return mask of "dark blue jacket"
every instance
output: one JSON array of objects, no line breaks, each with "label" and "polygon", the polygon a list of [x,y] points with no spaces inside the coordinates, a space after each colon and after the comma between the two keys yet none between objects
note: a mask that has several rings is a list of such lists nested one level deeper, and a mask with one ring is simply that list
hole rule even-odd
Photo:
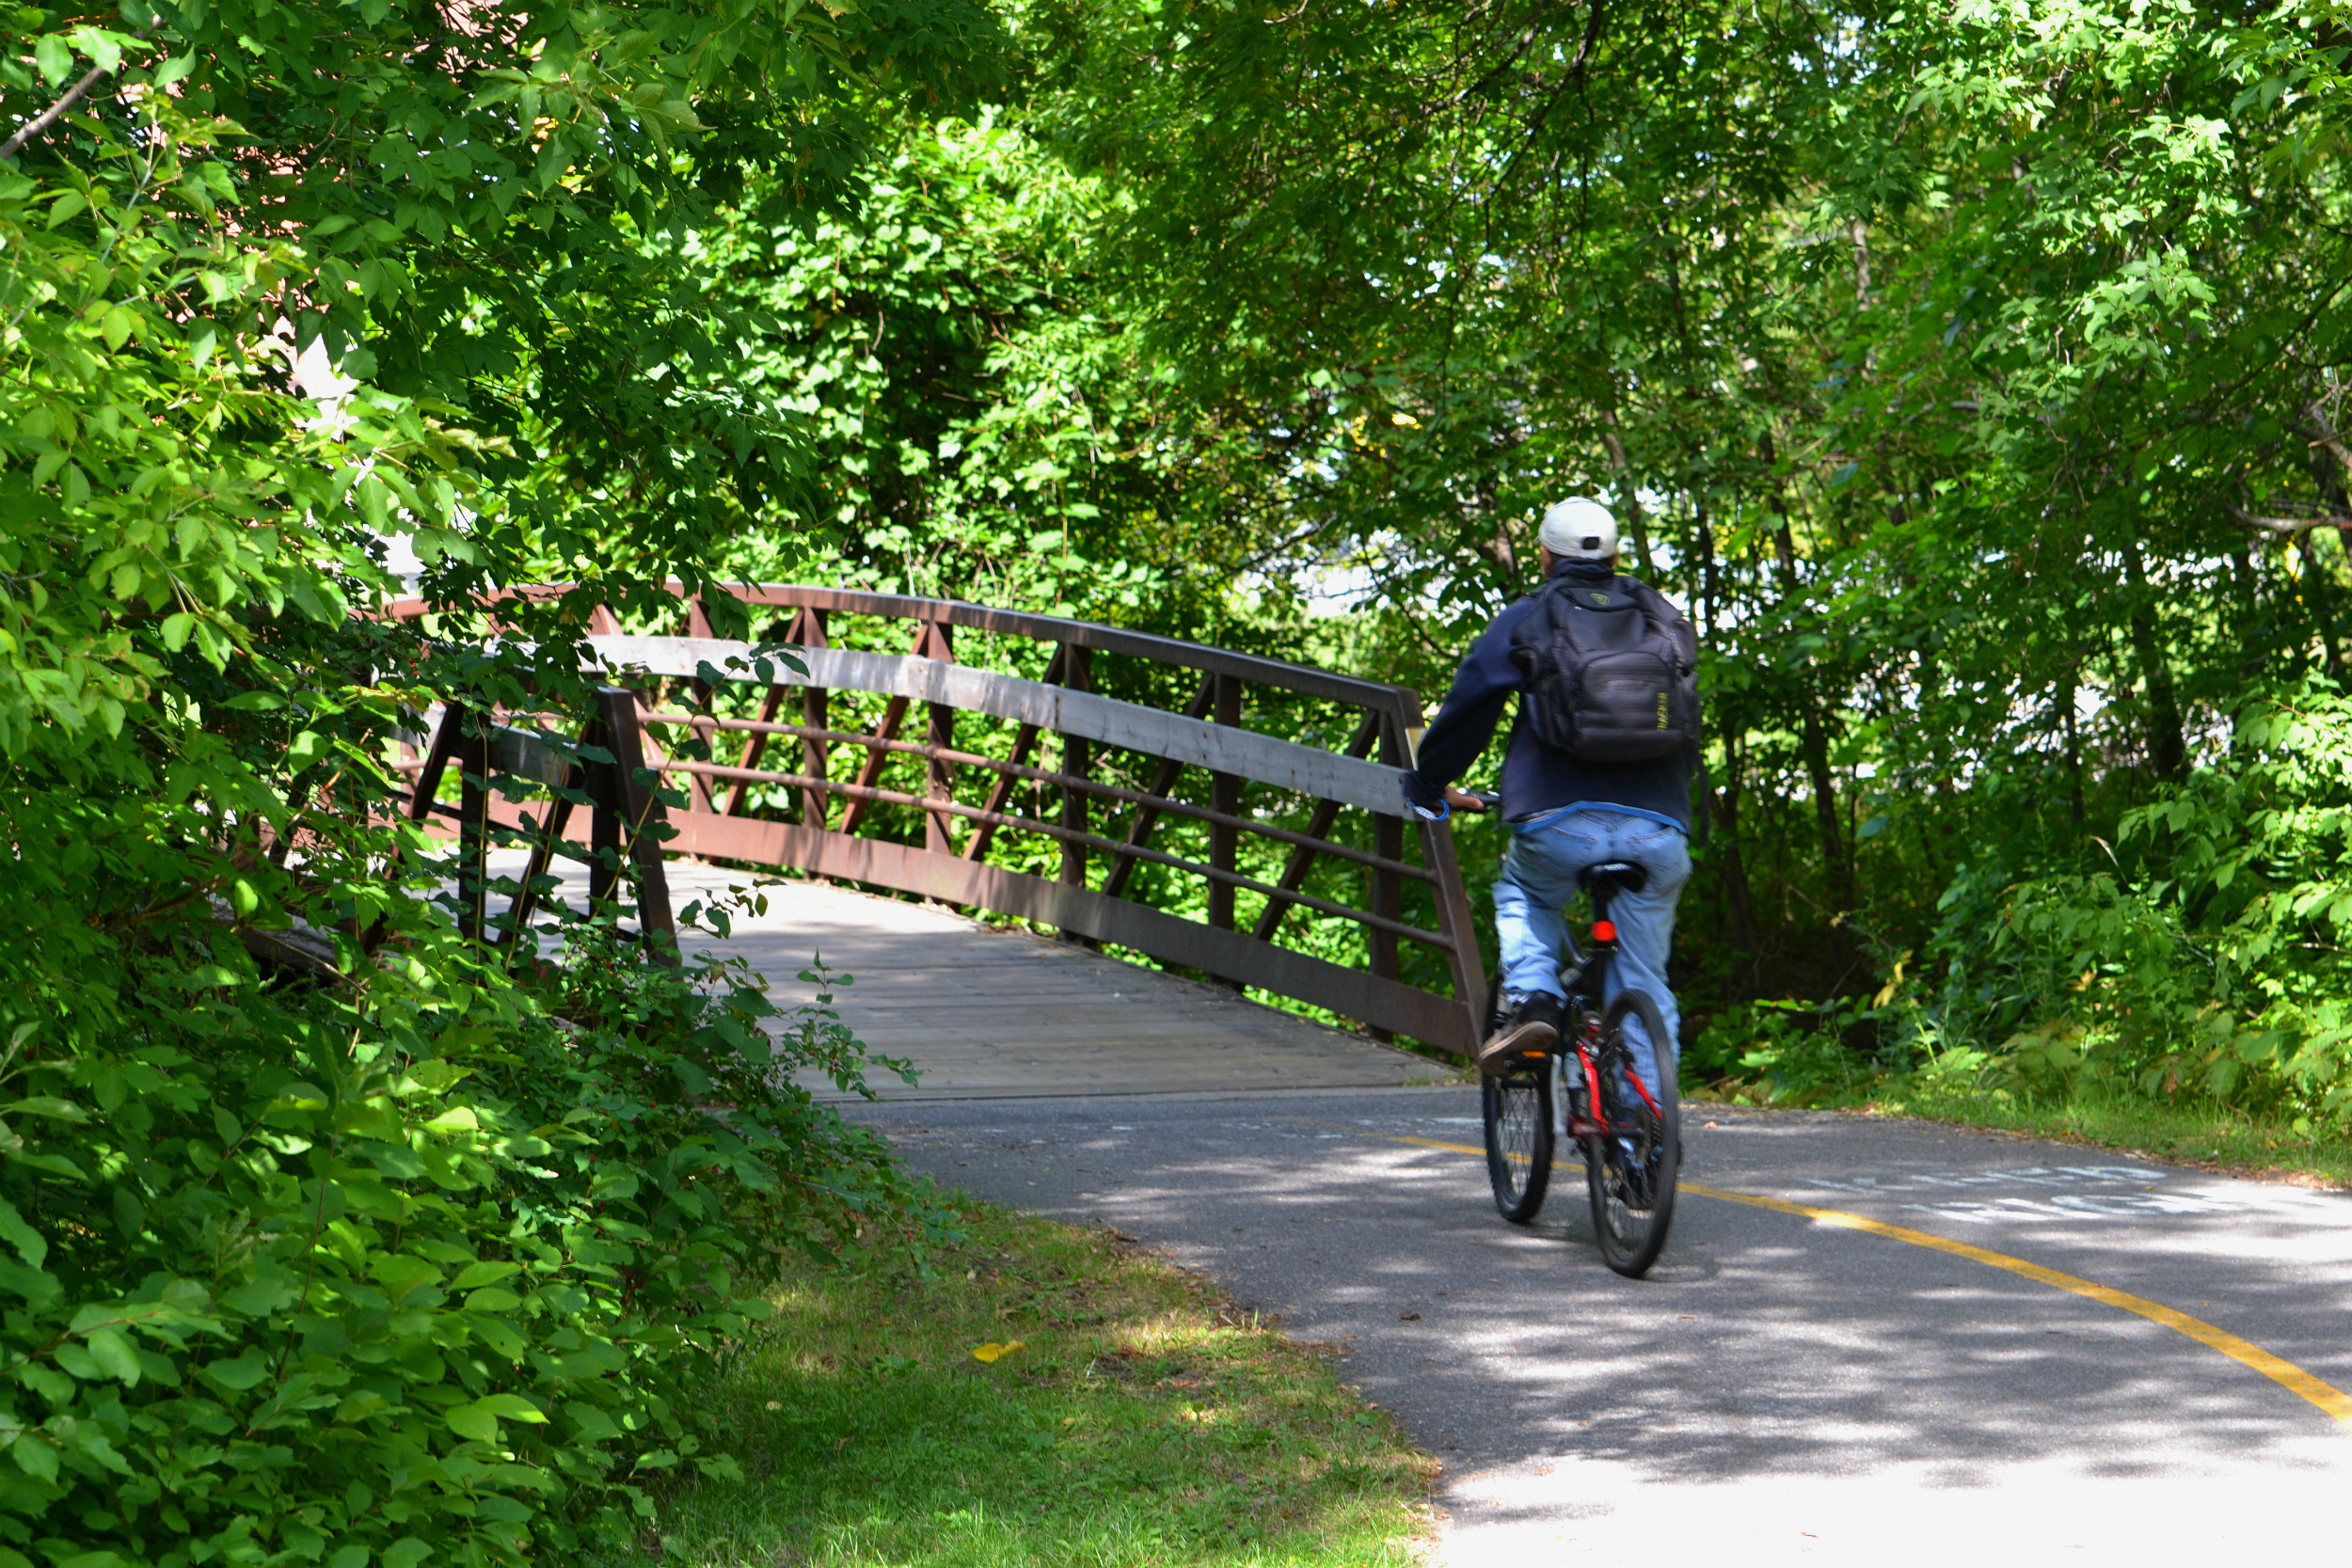
[{"label": "dark blue jacket", "polygon": [[[1613,807],[1658,818],[1689,832],[1691,822],[1691,784],[1694,759],[1687,752],[1639,764],[1589,764],[1544,744],[1534,736],[1523,703],[1516,713],[1501,781],[1503,816],[1518,820],[1581,804]],[[1418,746],[1417,768],[1405,773],[1407,799],[1431,805],[1476,762],[1490,739],[1510,697],[1520,689],[1521,673],[1511,658],[1512,632],[1535,604],[1532,596],[1511,605],[1471,643],[1438,716]],[[1614,578],[1611,570],[1573,561],[1557,563],[1552,576],[1568,575],[1600,584]]]}]

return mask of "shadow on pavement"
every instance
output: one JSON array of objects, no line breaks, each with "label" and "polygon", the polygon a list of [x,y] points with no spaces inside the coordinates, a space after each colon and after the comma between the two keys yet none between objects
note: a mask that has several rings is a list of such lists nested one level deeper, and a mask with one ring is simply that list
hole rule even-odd
[{"label": "shadow on pavement", "polygon": [[[1337,1343],[1355,1381],[1454,1470],[1484,1470],[1573,1455],[1633,1481],[1683,1484],[1899,1472],[1933,1488],[1992,1488],[2010,1470],[2058,1461],[2082,1478],[2157,1478],[2254,1466],[2312,1477],[2343,1471],[2351,1435],[2281,1386],[2162,1325],[1959,1258],[1772,1212],[1686,1196],[1666,1258],[1645,1283],[1609,1275],[1593,1250],[1581,1176],[1563,1168],[1536,1225],[1514,1228],[1494,1214],[1474,1156],[1389,1141],[1399,1136],[1476,1145],[1475,1091],[1453,1089],[1322,1099],[982,1105],[869,1112],[918,1167],[984,1198],[1065,1218],[1115,1224],[1216,1277],[1245,1304],[1280,1314],[1295,1335]],[[1908,1124],[1723,1114],[1716,1129],[1693,1128],[1689,1180],[1860,1212],[2022,1255],[2212,1320],[2339,1385],[2352,1381],[2337,1325],[2352,1275],[2352,1202],[2301,1193],[2281,1209],[2199,1198],[2211,1186],[2279,1190]],[[2176,1212],[2129,1207],[2124,1193],[2174,1194]],[[2025,1206],[2067,1197],[2094,1206],[2080,1212],[2002,1207],[2020,1193]],[[2017,1216],[1955,1220],[1943,1202]],[[1917,1171],[1950,1172],[1948,1187],[1904,1181]]]}]

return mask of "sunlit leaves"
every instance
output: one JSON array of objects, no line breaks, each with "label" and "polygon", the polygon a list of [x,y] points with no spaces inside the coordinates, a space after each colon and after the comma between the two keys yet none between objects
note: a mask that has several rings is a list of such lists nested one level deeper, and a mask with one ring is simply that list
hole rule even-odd
[{"label": "sunlit leaves", "polygon": [[[660,971],[637,993],[640,952],[602,949],[598,984],[629,993],[612,1021],[585,994],[564,1004],[600,1033],[565,1036],[435,909],[427,836],[389,809],[388,733],[445,697],[520,699],[531,641],[512,639],[502,663],[371,614],[397,585],[382,560],[401,537],[450,594],[564,568],[571,493],[544,455],[612,404],[596,376],[549,376],[548,343],[620,299],[691,302],[691,288],[649,275],[645,246],[802,135],[845,159],[836,65],[959,92],[986,73],[993,24],[960,0],[853,11],[730,6],[580,10],[305,6],[167,6],[145,37],[86,27],[44,37],[45,12],[0,16],[0,80],[14,128],[93,65],[104,79],[0,168],[0,818],[14,916],[0,932],[0,1291],[9,1297],[0,1408],[2,1540],[74,1561],[176,1561],[262,1554],[330,1564],[515,1561],[604,1510],[624,1528],[651,1502],[628,1468],[709,1467],[677,1379],[746,1321],[736,1280],[779,1244],[811,1245],[898,1209],[883,1148],[759,1074],[802,1059],[854,1087],[863,1053],[834,1023],[812,1016],[755,1067],[743,1047],[772,1009],[738,976],[712,992]],[[707,561],[722,541],[648,492],[643,546],[597,560],[618,601]],[[606,475],[694,439],[655,418],[606,443]],[[534,697],[558,701],[580,678],[560,641]],[[528,81],[551,135],[496,90],[501,68]],[[689,1098],[689,1081],[734,1107],[720,1125]],[[654,365],[604,360],[640,387]]]}]

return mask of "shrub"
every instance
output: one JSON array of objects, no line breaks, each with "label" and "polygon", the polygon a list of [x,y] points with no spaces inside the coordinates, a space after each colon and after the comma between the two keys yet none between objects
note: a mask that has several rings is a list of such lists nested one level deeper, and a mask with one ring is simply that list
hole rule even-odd
[{"label": "shrub", "polygon": [[1849,1102],[1877,1079],[1883,1066],[1870,1053],[1849,1043],[1849,1036],[1868,1037],[1868,1010],[1848,1000],[1818,1005],[1798,1001],[1758,1001],[1718,1011],[1681,1056],[1683,1084],[1739,1102],[1805,1105]]},{"label": "shrub", "polygon": [[2352,978],[2344,941],[2352,927],[2352,705],[2322,683],[2261,693],[2239,713],[2229,756],[2122,816],[2116,846],[2098,845],[2104,869],[2016,879],[1964,873],[1946,895],[1932,951],[1943,966],[1940,985],[1914,989],[1902,1005],[1921,1034],[1965,1055],[1940,1065],[1947,1077],[1963,1063],[1979,1084],[2051,1101],[2088,1091],[2189,1099],[2311,1125],[2352,1126],[2352,1021],[2342,1000]]},{"label": "shrub", "polygon": [[2352,1127],[2352,704],[2323,682],[2259,694],[2239,714],[2229,756],[2122,815],[2116,845],[2094,838],[2095,868],[2018,872],[1996,854],[1959,873],[1939,900],[1939,922],[1917,974],[1905,954],[1874,999],[1756,1003],[1719,1013],[1685,1055],[1685,1082],[1739,1100],[1803,1104],[1858,1100],[1896,1078],[1930,1099],[1990,1095],[2044,1106],[2083,1100],[2180,1100],[2291,1123],[2298,1132]]},{"label": "shrub", "polygon": [[705,1452],[690,1386],[744,1325],[783,1246],[830,1250],[865,1223],[906,1224],[911,1211],[881,1143],[818,1104],[788,1074],[815,1066],[846,1089],[863,1087],[863,1052],[820,999],[762,1032],[773,1013],[757,975],[711,960],[681,974],[645,963],[606,928],[580,926],[545,978],[548,998],[580,1014],[561,1021],[491,971],[403,980],[391,965],[367,984],[323,990],[273,978],[222,934],[192,927],[127,958],[118,1011],[8,1021],[8,1157],[0,1166],[0,1285],[17,1300],[0,1329],[8,1369],[1,1389],[0,1563],[76,1562],[501,1562],[650,1512],[649,1489],[679,1466],[725,1475],[732,1462]]},{"label": "shrub", "polygon": [[[545,975],[512,976],[434,911],[422,836],[388,819],[387,732],[439,703],[580,712],[596,679],[578,653],[591,606],[669,606],[668,578],[699,584],[726,528],[771,515],[796,444],[768,414],[672,396],[677,369],[732,338],[644,247],[738,188],[742,162],[814,137],[838,182],[857,141],[822,105],[897,90],[840,77],[832,14],[734,16],[717,48],[700,12],[654,9],[617,54],[596,17],[540,5],[453,42],[440,7],[193,7],[97,17],[11,8],[0,64],[13,135],[0,184],[0,840],[11,902],[0,944],[0,1562],[492,1562],[639,1508],[660,1477],[703,1464],[688,1385],[740,1323],[739,1297],[786,1244],[819,1247],[866,1223],[914,1223],[881,1150],[778,1076],[814,1066],[854,1086],[861,1053],[821,1008],[778,1022],[740,973],[662,974],[590,931]],[[859,50],[941,90],[997,36],[978,12],[918,5],[860,33]],[[574,50],[602,62],[554,107],[467,79],[556,71]],[[493,629],[477,594],[548,579],[578,584],[556,600],[505,604]],[[432,630],[368,613],[415,586],[436,606]],[[723,96],[727,132],[699,129],[688,102]],[[405,585],[382,567],[404,541],[424,574]],[[506,179],[565,166],[580,136],[580,179]]]}]

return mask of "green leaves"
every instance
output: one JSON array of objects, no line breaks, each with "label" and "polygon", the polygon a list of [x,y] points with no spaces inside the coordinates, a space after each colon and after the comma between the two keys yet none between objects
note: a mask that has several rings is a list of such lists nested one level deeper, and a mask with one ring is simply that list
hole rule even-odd
[{"label": "green leaves", "polygon": [[48,1250],[47,1241],[28,1225],[12,1203],[0,1198],[0,1239],[14,1248],[28,1268],[39,1270],[46,1260]]},{"label": "green leaves", "polygon": [[93,1329],[88,1335],[87,1345],[91,1361],[100,1373],[116,1378],[128,1386],[136,1386],[142,1374],[140,1365],[128,1338],[117,1328],[109,1326]]},{"label": "green leaves", "polygon": [[33,46],[35,61],[44,80],[53,87],[61,85],[72,69],[73,55],[72,48],[62,36],[53,34],[40,37]]},{"label": "green leaves", "polygon": [[516,1395],[498,1393],[451,1409],[444,1418],[447,1427],[463,1437],[483,1442],[495,1442],[499,1435],[501,1419],[520,1421],[532,1424],[546,1424],[548,1418],[537,1406]]},{"label": "green leaves", "polygon": [[[588,1029],[562,1034],[511,991],[453,1004],[395,988],[358,1006],[323,992],[272,1022],[299,1069],[158,1012],[145,1057],[41,1056],[8,1116],[58,1130],[107,1171],[132,1128],[150,1155],[133,1187],[45,1189],[0,1169],[0,1238],[24,1261],[0,1260],[0,1286],[23,1299],[0,1328],[19,1381],[56,1418],[0,1430],[19,1471],[56,1485],[61,1508],[144,1475],[172,1476],[183,1544],[316,1528],[327,1560],[363,1548],[384,1560],[515,1552],[602,1517],[625,1530],[643,1493],[631,1466],[696,1451],[688,1379],[749,1317],[730,1292],[784,1237],[812,1242],[891,1212],[882,1149],[707,1037],[713,1007],[733,1022],[769,1010],[755,993],[652,967],[607,936],[589,940],[567,1007]],[[246,1239],[224,1257],[215,1289],[161,1272],[164,1259],[186,1256],[212,1226]],[[677,1094],[673,1066],[702,1054],[732,1108],[722,1119]],[[459,1060],[386,1051],[387,1036],[413,1032],[420,1006]],[[143,1563],[164,1537],[89,1542]],[[422,1158],[407,1168],[373,1157],[387,1138]],[[374,1512],[370,1499],[400,1493],[408,1503],[395,1518]],[[228,992],[250,1018],[267,1007],[243,986]],[[367,1046],[349,1055],[355,1017]],[[238,1478],[274,1477],[263,1495]],[[467,1452],[495,1445],[491,1467]],[[544,1510],[568,1497],[562,1523]]]},{"label": "green leaves", "polygon": [[480,1260],[469,1263],[449,1285],[452,1291],[467,1291],[508,1278],[520,1270],[520,1265],[509,1261]]},{"label": "green leaves", "polygon": [[248,1350],[235,1359],[212,1362],[201,1369],[201,1375],[206,1381],[226,1391],[242,1393],[257,1387],[271,1375],[270,1363],[254,1350]]},{"label": "green leaves", "polygon": [[[0,821],[18,918],[0,924],[0,1360],[11,1536],[63,1562],[140,1564],[265,1557],[349,1567],[585,1558],[583,1534],[637,1528],[640,1456],[695,1452],[693,1380],[747,1320],[733,1299],[780,1244],[815,1247],[897,1210],[884,1149],[702,1042],[714,1006],[739,1032],[754,1013],[665,978],[637,1012],[566,1037],[512,974],[454,936],[390,811],[389,732],[436,702],[520,699],[536,624],[486,662],[469,645],[470,594],[510,581],[589,574],[618,603],[700,570],[789,465],[790,435],[771,419],[663,420],[673,365],[716,351],[695,289],[647,266],[647,236],[688,230],[753,163],[853,151],[845,110],[871,69],[949,89],[986,63],[994,24],[964,0],[915,0],[880,14],[779,7],[514,11],[453,35],[430,7],[235,4],[167,8],[150,38],[8,12],[0,87],[25,135],[0,185]],[[384,559],[404,539],[453,615],[432,627],[377,618],[383,600],[409,590]],[[723,1123],[678,1095],[681,1069],[723,1086],[738,1111]],[[580,680],[561,637],[532,691],[560,704]],[[578,515],[619,516],[637,494],[653,523],[617,546]],[[26,123],[93,66],[107,79],[43,129]],[[581,323],[628,340],[598,365],[568,358]],[[633,987],[641,954],[612,948],[600,984]],[[827,1062],[854,1071],[854,1046],[819,1033]],[[600,483],[675,468],[678,486]]]}]

